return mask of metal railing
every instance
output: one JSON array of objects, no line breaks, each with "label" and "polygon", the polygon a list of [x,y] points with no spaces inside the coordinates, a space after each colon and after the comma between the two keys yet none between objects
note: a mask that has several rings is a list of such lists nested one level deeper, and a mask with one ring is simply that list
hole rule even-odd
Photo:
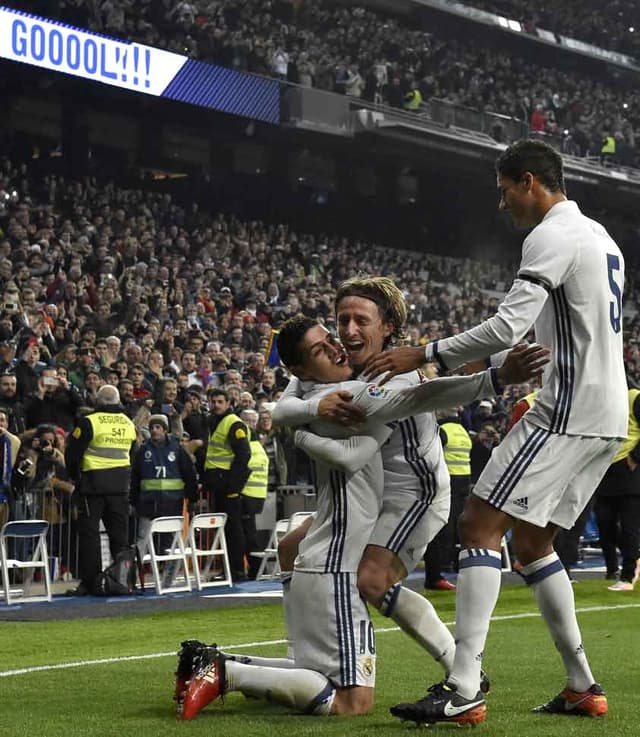
[{"label": "metal railing", "polygon": [[350,98],[352,112],[365,110],[383,117],[386,122],[398,121],[414,127],[449,129],[479,133],[497,143],[507,143],[529,136],[529,127],[526,122],[517,118],[491,112],[483,112],[473,108],[462,106],[437,98],[432,98],[425,102],[416,110],[408,110],[363,100],[359,98]]},{"label": "metal railing", "polygon": [[479,131],[488,135],[496,141],[505,143],[527,137],[529,132],[529,127],[526,122],[517,118],[491,112],[485,112],[472,108],[459,105],[437,98],[430,98],[426,104],[429,116],[432,120],[443,123],[447,127],[459,127]]}]

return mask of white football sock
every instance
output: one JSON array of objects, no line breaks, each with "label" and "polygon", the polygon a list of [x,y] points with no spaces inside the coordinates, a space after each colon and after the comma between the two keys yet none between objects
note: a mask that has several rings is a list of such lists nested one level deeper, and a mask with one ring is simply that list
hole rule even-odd
[{"label": "white football sock", "polygon": [[555,552],[523,567],[522,572],[527,582],[533,589],[535,597],[543,617],[549,629],[555,645],[563,660],[567,675],[567,687],[578,692],[585,692],[595,681],[587,660],[582,643],[581,633],[577,621],[573,588],[566,572],[556,553]]},{"label": "white football sock", "polygon": [[423,596],[405,587],[396,584],[388,590],[381,608],[381,613],[396,622],[402,630],[412,638],[436,660],[444,667],[445,674],[449,674],[453,665],[455,650],[455,642],[452,634],[440,619],[431,602]]},{"label": "white football sock", "polygon": [[314,671],[303,669],[285,669],[248,665],[232,661],[225,661],[227,691],[239,691],[250,696],[267,699],[283,705],[292,707],[301,712],[321,716],[329,716],[331,709],[335,695],[335,689],[327,678]]},{"label": "white football sock", "polygon": [[225,651],[225,656],[234,660],[233,661],[248,665],[278,668],[294,668],[295,664],[294,660],[287,658],[273,658],[235,653],[229,653]]},{"label": "white football sock", "polygon": [[448,681],[456,686],[458,692],[467,699],[474,699],[479,689],[482,658],[491,617],[500,591],[502,559],[500,552],[482,548],[462,549],[459,555],[459,570],[456,594],[456,650],[453,667]]},{"label": "white football sock", "polygon": [[294,645],[289,624],[292,621],[293,615],[290,599],[290,590],[292,571],[280,572],[280,579],[282,584],[283,594],[283,616],[285,633],[287,640],[287,659],[294,660]]}]

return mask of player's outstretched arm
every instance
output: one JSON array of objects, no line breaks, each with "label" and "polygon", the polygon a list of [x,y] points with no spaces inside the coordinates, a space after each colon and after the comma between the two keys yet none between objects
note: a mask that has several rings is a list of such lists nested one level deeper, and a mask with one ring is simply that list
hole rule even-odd
[{"label": "player's outstretched arm", "polygon": [[385,371],[389,373],[378,383],[383,384],[399,373],[416,368],[427,362],[437,362],[444,371],[456,368],[465,363],[478,359],[482,359],[511,347],[522,341],[540,313],[548,297],[548,290],[539,283],[517,278],[494,316],[477,326],[457,335],[432,342],[423,347],[403,347],[374,356],[368,363],[364,372],[366,377],[378,376]]},{"label": "player's outstretched arm", "polygon": [[296,446],[304,451],[314,460],[337,470],[351,474],[356,473],[369,462],[391,433],[391,429],[382,425],[374,435],[356,435],[346,439],[337,440],[317,435],[307,430],[298,429],[294,437]]},{"label": "player's outstretched arm", "polygon": [[367,433],[370,422],[388,422],[404,419],[414,414],[468,404],[477,399],[500,394],[505,386],[510,383],[521,383],[540,375],[549,359],[548,349],[535,345],[530,346],[523,344],[510,351],[502,367],[470,376],[458,377],[447,377],[431,380],[415,386],[398,390],[373,384],[363,385],[362,389],[354,398],[354,403],[364,409],[367,415]]}]

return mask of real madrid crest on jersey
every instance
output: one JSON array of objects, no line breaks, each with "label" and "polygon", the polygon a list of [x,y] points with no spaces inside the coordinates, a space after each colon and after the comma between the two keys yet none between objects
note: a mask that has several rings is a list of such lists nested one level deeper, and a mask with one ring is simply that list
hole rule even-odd
[{"label": "real madrid crest on jersey", "polygon": [[367,392],[370,397],[375,398],[383,398],[387,392],[386,388],[375,384],[367,385]]}]

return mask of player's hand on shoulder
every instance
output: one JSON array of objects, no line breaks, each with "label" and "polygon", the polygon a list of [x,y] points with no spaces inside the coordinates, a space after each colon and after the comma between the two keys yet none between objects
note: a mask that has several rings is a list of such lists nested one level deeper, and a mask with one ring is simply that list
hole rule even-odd
[{"label": "player's hand on shoulder", "polygon": [[352,403],[352,395],[349,391],[341,390],[324,396],[320,401],[318,407],[318,415],[323,418],[342,425],[352,425],[364,422],[365,418],[365,414],[362,410]]},{"label": "player's hand on shoulder", "polygon": [[424,346],[403,346],[387,351],[374,355],[367,363],[364,368],[363,374],[367,380],[384,375],[377,381],[378,385],[383,385],[393,376],[415,370],[421,367],[426,363]]},{"label": "player's hand on shoulder", "polygon": [[508,354],[503,364],[498,370],[498,374],[500,381],[503,385],[524,383],[542,374],[546,365],[550,360],[550,350],[537,344],[531,344],[521,343],[514,347]]}]

